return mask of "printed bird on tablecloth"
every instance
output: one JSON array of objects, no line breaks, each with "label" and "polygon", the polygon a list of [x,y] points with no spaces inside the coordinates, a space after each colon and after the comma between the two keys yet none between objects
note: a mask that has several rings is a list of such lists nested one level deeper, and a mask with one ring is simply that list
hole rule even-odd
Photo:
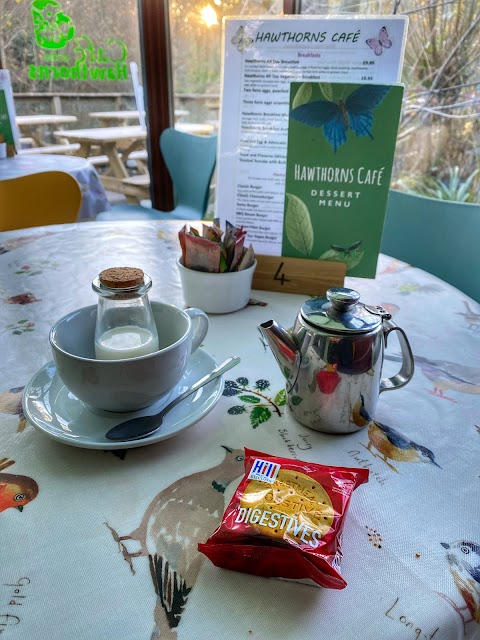
[{"label": "printed bird on tablecloth", "polygon": [[16,387],[0,393],[0,413],[4,413],[19,416],[19,421],[17,431],[22,432],[27,424],[22,405],[22,394],[24,387]]},{"label": "printed bird on tablecloth", "polygon": [[[457,401],[443,394],[445,390],[450,390],[468,394],[480,394],[480,369],[442,360],[433,360],[420,356],[414,356],[415,365],[417,364],[427,379],[431,381],[434,386],[433,391],[428,391],[433,395],[456,402]],[[401,356],[386,354],[384,358],[398,362],[402,360]]]},{"label": "printed bird on tablecloth", "polygon": [[[229,483],[243,474],[244,452],[224,446],[226,453],[224,460],[215,467],[181,478],[160,492],[150,503],[139,526],[128,535],[119,535],[113,527],[106,523],[119,547],[133,574],[135,574],[132,558],[148,557],[151,574],[157,598],[154,614],[155,626],[150,640],[176,639],[176,628],[179,623],[190,592],[195,583],[204,559],[197,549],[197,543],[205,541],[220,523],[224,510],[224,492]],[[131,552],[126,548],[130,540],[137,544],[137,549]]]},{"label": "printed bird on tablecloth", "polygon": [[4,458],[0,460],[0,513],[10,508],[15,508],[19,511],[22,512],[25,505],[32,501],[38,494],[39,489],[37,484],[32,478],[25,476],[1,472],[5,469],[14,464],[14,461]]},{"label": "printed bird on tablecloth", "polygon": [[386,459],[402,462],[418,463],[419,462],[429,463],[441,468],[435,460],[434,452],[423,446],[418,444],[404,436],[394,429],[380,422],[372,421],[368,428],[369,443],[366,448],[371,452],[372,445],[382,455],[372,454],[381,459],[393,470],[398,473],[398,470]]},{"label": "printed bird on tablecloth", "polygon": [[[385,462],[391,469],[398,473],[398,471],[387,459],[403,462],[423,462],[430,463],[440,468],[435,459],[433,452],[427,448],[407,438],[394,429],[382,423],[373,420],[366,409],[363,396],[361,393],[360,398],[354,406],[352,412],[352,421],[361,428],[368,425],[368,432],[369,442],[366,447],[368,451]],[[372,452],[372,446],[378,451],[381,455]]]},{"label": "printed bird on tablecloth", "polygon": [[[468,541],[456,541],[452,543],[440,543],[447,551],[446,555],[454,582],[465,603],[463,606],[459,606],[445,594],[440,594],[457,612],[461,617],[465,631],[466,624],[473,622],[480,623],[480,545],[476,543]],[[462,612],[467,612],[471,615],[469,619],[465,618]]]}]

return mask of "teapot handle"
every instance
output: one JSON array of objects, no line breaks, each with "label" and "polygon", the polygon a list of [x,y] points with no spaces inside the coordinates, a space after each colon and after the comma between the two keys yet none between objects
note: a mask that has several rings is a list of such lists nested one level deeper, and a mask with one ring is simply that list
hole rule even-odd
[{"label": "teapot handle", "polygon": [[393,331],[397,331],[399,343],[401,348],[402,358],[402,363],[400,371],[395,375],[389,378],[385,377],[380,380],[380,393],[387,390],[391,390],[400,388],[404,386],[412,379],[414,372],[414,360],[411,348],[405,332],[391,320],[384,318],[383,323],[385,346],[386,348],[388,335]]}]

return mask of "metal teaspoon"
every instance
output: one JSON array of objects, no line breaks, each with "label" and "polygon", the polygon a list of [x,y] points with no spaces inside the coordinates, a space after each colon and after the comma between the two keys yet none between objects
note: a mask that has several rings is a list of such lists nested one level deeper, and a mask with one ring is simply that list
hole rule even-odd
[{"label": "metal teaspoon", "polygon": [[185,398],[193,393],[211,381],[217,378],[240,362],[240,357],[234,356],[229,358],[208,374],[197,381],[188,389],[163,408],[158,414],[154,415],[136,417],[119,424],[108,431],[105,435],[106,439],[117,441],[130,441],[144,438],[150,435],[160,428],[166,414]]}]

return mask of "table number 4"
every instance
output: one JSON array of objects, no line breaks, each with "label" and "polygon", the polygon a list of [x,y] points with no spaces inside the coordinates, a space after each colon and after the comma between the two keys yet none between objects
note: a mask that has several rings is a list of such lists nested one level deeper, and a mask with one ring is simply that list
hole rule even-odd
[{"label": "table number 4", "polygon": [[346,264],[342,262],[314,260],[310,259],[257,255],[257,265],[252,284],[253,289],[290,293],[303,293],[315,296],[323,295],[329,287],[343,287],[346,270]]}]

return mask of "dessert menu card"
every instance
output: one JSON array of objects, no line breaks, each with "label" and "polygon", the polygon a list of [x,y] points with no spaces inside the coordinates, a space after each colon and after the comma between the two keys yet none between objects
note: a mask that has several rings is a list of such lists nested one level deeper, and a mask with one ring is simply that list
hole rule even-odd
[{"label": "dessert menu card", "polygon": [[311,258],[346,262],[348,276],[375,277],[388,195],[404,86],[398,85],[306,82],[291,84],[286,171],[282,256]]}]

